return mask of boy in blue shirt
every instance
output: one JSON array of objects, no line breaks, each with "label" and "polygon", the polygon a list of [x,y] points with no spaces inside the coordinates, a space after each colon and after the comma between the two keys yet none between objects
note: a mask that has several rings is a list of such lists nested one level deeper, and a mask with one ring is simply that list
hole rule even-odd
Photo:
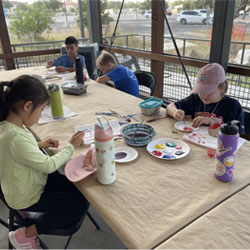
[{"label": "boy in blue shirt", "polygon": [[65,39],[65,43],[66,49],[67,54],[65,54],[59,57],[53,61],[54,60],[49,60],[46,65],[47,68],[49,68],[53,66],[55,66],[55,70],[58,72],[74,72],[75,70],[74,66],[76,57],[79,56],[81,60],[82,64],[85,69],[86,66],[85,59],[82,55],[78,55],[77,53],[79,48],[78,45],[78,41],[75,37],[71,36],[70,36]]},{"label": "boy in blue shirt", "polygon": [[113,55],[105,51],[102,51],[101,55],[97,58],[97,60],[96,64],[98,69],[102,70],[102,71],[105,75],[98,77],[96,81],[100,83],[104,83],[110,80],[114,82],[115,86],[115,88],[122,91],[135,96],[139,98],[139,85],[136,77],[133,72],[128,69],[122,65],[118,65]]}]

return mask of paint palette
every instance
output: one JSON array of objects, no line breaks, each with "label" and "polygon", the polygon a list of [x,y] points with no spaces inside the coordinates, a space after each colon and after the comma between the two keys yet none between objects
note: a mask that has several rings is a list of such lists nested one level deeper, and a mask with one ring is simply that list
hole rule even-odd
[{"label": "paint palette", "polygon": [[138,156],[138,151],[131,147],[117,147],[119,148],[115,148],[114,155],[115,153],[115,162],[124,163],[129,162],[135,160]]},{"label": "paint palette", "polygon": [[190,151],[190,147],[184,142],[179,140],[168,138],[160,138],[150,142],[147,146],[147,151],[153,156],[160,159],[169,160],[176,160],[184,157],[188,155]]},{"label": "paint palette", "polygon": [[186,121],[185,122],[185,123],[182,121],[178,122],[175,123],[175,127],[178,131],[179,130],[183,132],[188,132],[190,133],[194,131],[196,131],[200,128],[196,128],[192,127],[192,122]]}]

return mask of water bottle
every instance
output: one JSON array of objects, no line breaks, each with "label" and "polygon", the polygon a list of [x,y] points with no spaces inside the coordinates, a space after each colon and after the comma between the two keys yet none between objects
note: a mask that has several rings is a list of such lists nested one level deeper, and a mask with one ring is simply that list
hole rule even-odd
[{"label": "water bottle", "polygon": [[110,184],[114,182],[116,178],[115,167],[114,146],[113,135],[113,131],[110,125],[108,120],[105,118],[106,122],[104,124],[101,120],[101,118],[98,118],[98,122],[95,125],[95,131],[94,135],[95,141],[96,159],[97,169],[97,177],[98,181],[102,184]]},{"label": "water bottle", "polygon": [[217,147],[215,164],[215,168],[214,175],[218,180],[225,181],[225,182],[229,181],[233,178],[234,168],[236,158],[236,154],[239,135],[238,132],[238,126],[235,124],[240,123],[237,121],[231,121],[233,122],[229,122],[222,124],[219,133]]},{"label": "water bottle", "polygon": [[83,66],[81,61],[80,57],[76,57],[75,62],[75,66],[76,78],[76,82],[79,84],[84,84]]},{"label": "water bottle", "polygon": [[62,102],[61,94],[60,93],[60,89],[58,85],[56,84],[50,84],[48,87],[48,89],[50,93],[50,101],[52,117],[55,119],[60,119],[64,117],[63,107]]}]

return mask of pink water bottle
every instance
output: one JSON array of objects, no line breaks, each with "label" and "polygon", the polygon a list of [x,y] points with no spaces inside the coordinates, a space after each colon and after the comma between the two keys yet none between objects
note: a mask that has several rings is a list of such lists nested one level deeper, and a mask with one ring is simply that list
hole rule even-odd
[{"label": "pink water bottle", "polygon": [[238,121],[231,121],[233,122],[228,122],[224,124],[221,126],[218,138],[217,149],[216,153],[215,168],[214,175],[218,180],[225,181],[225,182],[229,181],[233,178],[234,168],[236,158],[236,154],[239,135],[238,133],[238,129],[237,125]]},{"label": "pink water bottle", "polygon": [[95,140],[96,159],[97,169],[97,177],[98,181],[102,184],[110,184],[114,182],[116,178],[115,167],[114,146],[113,135],[113,131],[110,125],[108,120],[104,117],[103,117],[106,121],[105,123],[101,121],[101,118],[98,118],[98,122],[95,125],[95,136],[94,134]]}]

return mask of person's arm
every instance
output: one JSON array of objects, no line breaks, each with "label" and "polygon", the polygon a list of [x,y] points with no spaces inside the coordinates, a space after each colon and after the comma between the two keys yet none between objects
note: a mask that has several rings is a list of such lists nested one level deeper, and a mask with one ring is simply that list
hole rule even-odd
[{"label": "person's arm", "polygon": [[55,68],[56,72],[60,73],[65,72],[73,72],[76,70],[73,68],[67,68],[63,66],[58,66]]},{"label": "person's arm", "polygon": [[174,102],[173,102],[169,104],[166,109],[167,110],[167,114],[177,120],[183,120],[183,119],[185,116],[185,112],[182,110],[177,108]]},{"label": "person's arm", "polygon": [[72,137],[69,144],[65,147],[59,152],[51,157],[44,154],[42,152],[37,145],[37,143],[35,140],[33,141],[23,136],[16,136],[10,143],[10,149],[12,156],[15,160],[21,164],[28,166],[48,174],[53,172],[65,164],[69,161],[73,153],[75,148],[79,147],[83,140],[84,132],[76,132]]},{"label": "person's arm", "polygon": [[104,83],[110,80],[111,80],[108,76],[104,75],[100,77],[98,77],[96,81],[99,83]]},{"label": "person's arm", "polygon": [[58,140],[52,139],[46,139],[48,140],[38,142],[38,146],[41,150],[41,148],[46,148],[51,147],[58,148],[59,144]]}]

